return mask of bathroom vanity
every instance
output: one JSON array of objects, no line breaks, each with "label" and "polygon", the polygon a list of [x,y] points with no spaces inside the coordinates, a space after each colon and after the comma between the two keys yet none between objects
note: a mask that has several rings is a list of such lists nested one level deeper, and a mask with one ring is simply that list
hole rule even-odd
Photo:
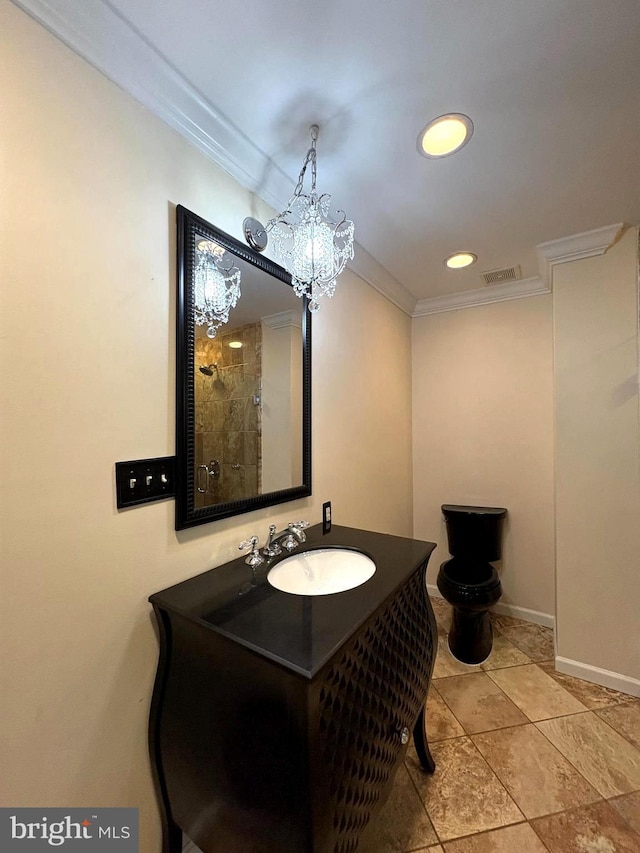
[{"label": "bathroom vanity", "polygon": [[206,853],[352,853],[358,849],[361,834],[387,797],[412,730],[420,762],[429,773],[434,770],[425,735],[424,707],[437,647],[436,625],[425,587],[426,566],[435,544],[337,526],[324,536],[319,525],[310,529],[299,551],[336,547],[355,549],[371,557],[377,566],[374,575],[363,585],[332,595],[294,595],[277,590],[267,580],[267,573],[282,557],[253,569],[240,558],[151,596],[160,631],[160,656],[150,718],[150,751],[163,817],[163,853],[180,853],[183,831]]}]

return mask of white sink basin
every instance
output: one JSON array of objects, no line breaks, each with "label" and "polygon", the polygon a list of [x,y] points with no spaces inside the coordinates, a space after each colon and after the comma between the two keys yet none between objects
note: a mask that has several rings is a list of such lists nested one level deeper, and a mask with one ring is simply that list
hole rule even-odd
[{"label": "white sink basin", "polygon": [[273,587],[288,593],[311,596],[333,594],[354,588],[364,583],[372,577],[376,570],[375,563],[369,557],[355,550],[342,548],[322,548],[293,555],[276,564],[268,573],[267,580]]}]

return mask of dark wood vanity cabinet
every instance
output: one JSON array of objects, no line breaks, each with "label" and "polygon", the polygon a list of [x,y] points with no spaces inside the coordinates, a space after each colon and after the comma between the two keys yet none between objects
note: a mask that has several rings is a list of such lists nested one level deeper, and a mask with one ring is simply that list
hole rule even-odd
[{"label": "dark wood vanity cabinet", "polygon": [[161,650],[150,721],[151,755],[163,812],[164,853],[179,853],[182,830],[206,853],[350,853],[357,850],[361,834],[386,798],[412,730],[424,768],[434,770],[424,732],[424,706],[436,652],[437,632],[425,585],[425,570],[433,544],[336,527],[328,538],[312,527],[306,547],[350,546],[369,554],[378,565],[375,576],[361,587],[331,596],[306,597],[289,595],[273,589],[266,580],[267,566],[254,574],[240,559],[151,597],[160,628]]}]

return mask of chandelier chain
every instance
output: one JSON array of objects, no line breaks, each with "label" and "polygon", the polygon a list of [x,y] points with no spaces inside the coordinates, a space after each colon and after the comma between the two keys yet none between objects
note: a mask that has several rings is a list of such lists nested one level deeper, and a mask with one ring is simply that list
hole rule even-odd
[{"label": "chandelier chain", "polygon": [[269,233],[272,229],[277,221],[283,221],[288,216],[292,214],[292,206],[295,201],[302,193],[306,171],[309,164],[311,163],[311,194],[313,197],[316,193],[317,169],[317,153],[316,149],[317,131],[316,125],[312,127],[312,141],[311,146],[308,150],[293,193],[287,203],[285,210],[267,222],[265,229]]},{"label": "chandelier chain", "polygon": [[[317,165],[316,143],[319,130],[317,124],[310,127],[311,143],[303,162],[294,191],[283,211],[267,222],[263,232],[271,232],[275,250],[292,278],[292,284],[296,295],[309,297],[309,310],[314,313],[319,307],[318,297],[325,296],[330,299],[335,290],[335,280],[353,256],[353,243],[354,225],[340,208],[331,215],[331,195],[325,193],[319,196],[316,191]],[[304,193],[304,181],[310,165],[311,183],[310,191]]]}]

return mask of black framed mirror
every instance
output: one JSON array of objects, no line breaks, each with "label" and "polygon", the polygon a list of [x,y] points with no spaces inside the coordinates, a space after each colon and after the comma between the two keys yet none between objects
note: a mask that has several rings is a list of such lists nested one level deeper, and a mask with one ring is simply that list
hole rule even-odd
[{"label": "black framed mirror", "polygon": [[[176,473],[176,529],[182,529],[311,495],[311,320],[306,300],[296,297],[286,270],[180,205],[177,209]],[[231,288],[239,284],[240,297],[229,312],[228,321],[211,329],[200,311],[203,282],[201,269],[208,258],[217,265]],[[215,270],[203,286],[210,289],[219,277]]]}]

